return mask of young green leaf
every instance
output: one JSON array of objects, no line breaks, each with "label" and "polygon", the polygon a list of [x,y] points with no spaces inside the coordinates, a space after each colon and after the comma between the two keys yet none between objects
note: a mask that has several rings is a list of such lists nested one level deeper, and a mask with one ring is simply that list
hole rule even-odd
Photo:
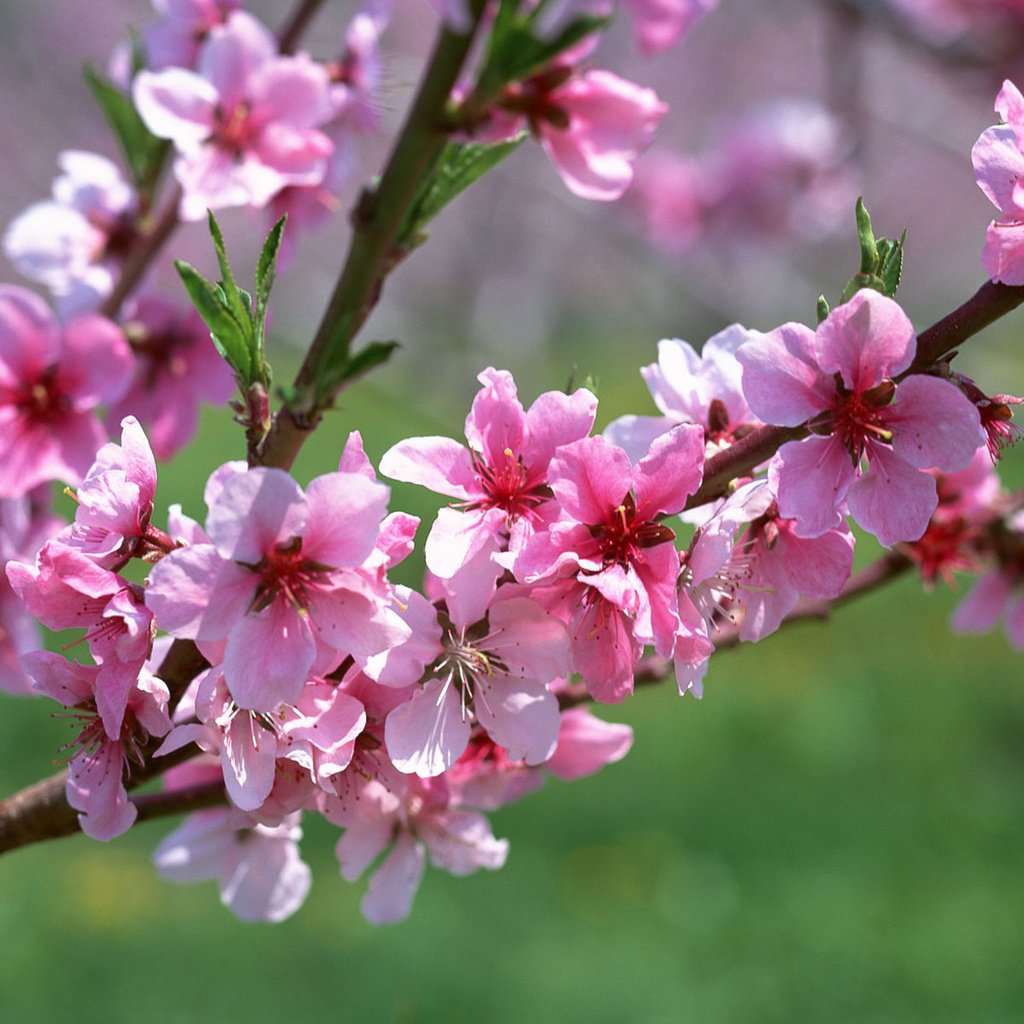
[{"label": "young green leaf", "polygon": [[194,267],[182,260],[175,260],[175,266],[194,305],[210,331],[212,339],[218,351],[233,370],[241,383],[246,386],[253,381],[252,372],[253,368],[249,340],[252,328],[251,321],[240,322],[234,311],[227,302],[223,289],[204,278]]},{"label": "young green leaf", "polygon": [[499,163],[522,143],[527,134],[521,133],[513,139],[493,144],[475,143],[448,143],[421,186],[418,194],[411,206],[397,240],[398,246],[412,248],[423,240],[425,227],[444,207]]},{"label": "young green leaf", "polygon": [[141,190],[152,186],[169,144],[153,135],[148,129],[137,112],[129,96],[91,65],[87,64],[82,71],[92,94],[118,140],[135,187]]}]

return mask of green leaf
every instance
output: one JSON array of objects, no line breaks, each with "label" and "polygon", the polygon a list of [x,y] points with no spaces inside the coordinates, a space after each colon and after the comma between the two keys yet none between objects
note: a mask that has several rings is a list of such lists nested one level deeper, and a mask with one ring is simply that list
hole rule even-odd
[{"label": "green leaf", "polygon": [[905,229],[898,240],[883,239],[879,243],[880,264],[879,273],[883,283],[883,293],[890,297],[894,296],[898,289],[901,278],[906,236]]},{"label": "green leaf", "polygon": [[875,272],[878,264],[878,255],[871,218],[864,204],[862,197],[858,197],[856,208],[856,218],[861,254],[861,264],[860,273],[869,275]]},{"label": "green leaf", "polygon": [[479,90],[487,94],[495,93],[510,82],[524,80],[548,67],[562,53],[586,37],[607,25],[611,18],[592,15],[583,15],[573,19],[563,26],[557,34],[547,39],[537,35],[535,30],[544,12],[542,4],[525,16],[506,16],[497,23],[491,37],[491,42],[479,81]]},{"label": "green leaf", "polygon": [[240,322],[227,301],[223,289],[204,278],[194,267],[182,260],[175,260],[175,266],[194,305],[210,331],[212,339],[218,351],[233,370],[244,387],[254,382],[252,375],[253,366],[249,341],[252,329],[251,321]]},{"label": "green leaf", "polygon": [[861,198],[857,199],[856,218],[861,258],[860,272],[848,281],[842,292],[840,302],[847,302],[860,288],[871,288],[889,297],[894,297],[900,283],[906,234],[905,230],[899,239],[876,239],[870,216]]},{"label": "green leaf", "polygon": [[257,263],[255,289],[256,303],[256,317],[260,319],[261,310],[265,310],[274,280],[276,268],[276,263],[287,218],[283,215],[273,226],[264,243]]},{"label": "green leaf", "polygon": [[827,318],[830,312],[830,307],[828,302],[824,295],[819,295],[817,302],[817,322],[820,324]]},{"label": "green leaf", "polygon": [[137,189],[143,190],[152,186],[168,149],[169,144],[153,135],[145,125],[135,108],[130,97],[92,65],[87,64],[82,71],[92,94],[118,140],[134,184]]},{"label": "green leaf", "polygon": [[394,340],[371,342],[339,365],[326,367],[324,375],[317,383],[317,388],[322,398],[331,396],[342,387],[364,376],[379,366],[387,362],[400,344]]},{"label": "green leaf", "polygon": [[425,177],[418,194],[412,203],[397,239],[398,247],[413,248],[425,238],[423,231],[427,224],[456,197],[499,163],[521,144],[527,133],[522,133],[513,139],[493,144],[475,143],[462,144],[448,143],[431,170]]},{"label": "green leaf", "polygon": [[226,303],[240,323],[249,323],[251,336],[251,304],[244,301],[235,280],[228,261],[224,240],[220,227],[212,211],[208,211],[208,227],[213,241],[221,276],[221,287]]}]

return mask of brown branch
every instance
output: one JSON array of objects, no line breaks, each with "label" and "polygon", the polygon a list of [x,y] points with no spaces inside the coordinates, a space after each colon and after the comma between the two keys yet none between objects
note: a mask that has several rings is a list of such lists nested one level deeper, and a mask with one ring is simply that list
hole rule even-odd
[{"label": "brown branch", "polygon": [[142,794],[132,797],[138,812],[137,822],[184,813],[188,813],[207,808],[226,804],[228,800],[223,780],[215,780],[173,790]]},{"label": "brown branch", "polygon": [[122,305],[139,283],[153,261],[179,224],[178,213],[181,191],[179,187],[175,187],[164,208],[163,212],[140,237],[140,243],[126,261],[116,284],[99,308],[100,314],[115,319]]},{"label": "brown branch", "polygon": [[292,54],[297,47],[301,37],[324,3],[324,0],[302,0],[279,31],[277,36],[279,51],[283,54]]},{"label": "brown branch", "polygon": [[419,88],[377,186],[365,188],[351,215],[353,230],[345,262],[314,337],[292,386],[298,400],[278,411],[262,452],[262,464],[288,469],[321,416],[345,383],[342,378],[325,385],[333,370],[347,362],[351,343],[376,305],[388,275],[406,254],[397,245],[404,221],[429,169],[439,157],[448,139],[450,125],[446,117],[450,96],[469,54],[484,5],[474,2],[474,29],[467,36],[441,29]]}]

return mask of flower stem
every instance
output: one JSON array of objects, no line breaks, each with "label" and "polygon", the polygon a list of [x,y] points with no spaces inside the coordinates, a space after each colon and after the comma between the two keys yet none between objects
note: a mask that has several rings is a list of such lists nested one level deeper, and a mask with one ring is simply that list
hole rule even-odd
[{"label": "flower stem", "polygon": [[302,366],[294,380],[294,401],[280,409],[263,450],[262,461],[266,465],[289,469],[303,443],[343,385],[327,381],[328,368],[345,365],[352,341],[377,303],[388,274],[408,254],[397,247],[398,234],[425,175],[442,151],[448,137],[447,110],[451,94],[470,50],[474,32],[463,36],[442,28],[420,86],[378,185],[364,190],[351,215],[353,232],[346,261]]}]

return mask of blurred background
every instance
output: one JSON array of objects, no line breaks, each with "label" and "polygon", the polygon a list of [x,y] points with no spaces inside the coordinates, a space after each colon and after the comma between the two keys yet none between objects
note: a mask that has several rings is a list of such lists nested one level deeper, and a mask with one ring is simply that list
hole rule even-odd
[{"label": "blurred background", "polygon": [[[1019,659],[1002,636],[952,637],[945,624],[963,589],[926,594],[908,578],[823,623],[805,624],[713,660],[703,702],[677,698],[671,683],[650,689],[605,716],[634,726],[635,748],[625,761],[571,787],[556,783],[493,816],[494,830],[513,844],[506,868],[460,880],[429,871],[408,922],[375,930],[358,913],[363,888],[338,878],[330,826],[310,820],[302,848],[315,880],[308,904],[281,926],[245,926],[220,907],[214,883],[178,888],[158,879],[148,857],[172,823],[152,822],[105,846],[77,837],[8,854],[0,864],[0,1002],[5,1020],[267,1020],[313,1012],[390,1021],[848,1021],[1013,1022],[1024,1007],[1024,694]],[[538,147],[524,147],[440,219],[429,243],[394,274],[363,338],[399,338],[403,347],[388,366],[343,398],[295,469],[300,482],[334,467],[347,431],[360,428],[372,459],[402,437],[433,432],[458,436],[483,366],[512,369],[525,402],[586,373],[597,379],[600,425],[623,413],[654,411],[637,368],[654,360],[661,336],[700,342],[734,320],[765,331],[788,319],[812,323],[818,293],[835,298],[858,262],[852,207],[863,193],[879,234],[909,233],[901,302],[920,329],[967,299],[982,281],[979,252],[992,209],[973,181],[969,148],[991,122],[994,94],[1022,57],[1019,6],[1006,2],[844,3],[821,0],[723,0],[675,52],[644,61],[633,51],[627,24],[615,25],[593,61],[655,88],[672,107],[625,200],[609,207],[570,197]],[[59,0],[9,0],[0,6],[0,130],[8,140],[0,185],[0,227],[48,192],[62,148],[115,152],[81,82],[81,62],[104,63],[127,27],[153,19],[148,0],[93,0],[84,11]],[[347,239],[344,216],[302,240],[275,289],[273,366],[287,380],[329,294]],[[41,702],[2,698],[0,788],[5,795],[49,773],[70,728]],[[202,517],[201,486],[211,468],[244,452],[241,435],[221,412],[208,411],[193,446],[161,473],[157,499]],[[399,0],[386,46],[385,122],[398,124],[436,18],[425,0]],[[1021,312],[972,341],[957,364],[991,392],[1024,392]],[[240,280],[248,278],[265,225],[243,212],[222,217]],[[315,56],[334,56],[354,4],[330,2],[307,39]],[[168,252],[213,273],[205,230],[191,226],[177,234]],[[366,145],[344,203],[387,151],[384,138]],[[430,496],[396,484],[391,506],[430,516]],[[1024,485],[1021,449],[1003,459],[1008,485]],[[276,26],[288,7],[267,1],[248,5]],[[2,280],[23,283],[5,262]],[[879,553],[862,540],[861,561]]]}]

